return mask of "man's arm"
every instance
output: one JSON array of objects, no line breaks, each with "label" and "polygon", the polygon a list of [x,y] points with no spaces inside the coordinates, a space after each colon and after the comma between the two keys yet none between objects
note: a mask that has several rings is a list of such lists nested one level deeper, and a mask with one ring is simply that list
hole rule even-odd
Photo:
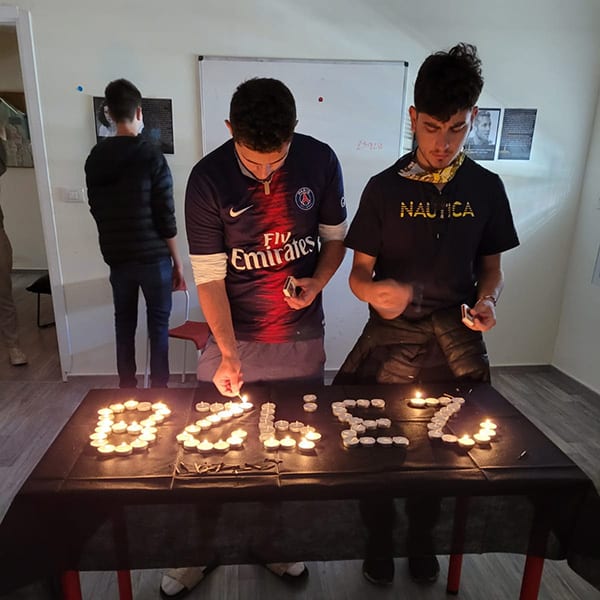
[{"label": "man's arm", "polygon": [[183,271],[183,267],[180,255],[177,246],[175,237],[165,239],[173,262],[172,287],[172,291],[185,289],[185,285]]},{"label": "man's arm", "polygon": [[495,326],[496,322],[495,307],[504,286],[503,273],[501,267],[501,253],[492,255],[482,256],[480,260],[478,272],[477,297],[478,299],[474,306],[471,310],[471,314],[474,318],[474,324],[470,328],[481,331],[486,331]]},{"label": "man's arm", "polygon": [[300,278],[296,279],[298,285],[301,289],[301,293],[297,296],[285,299],[289,306],[294,309],[302,309],[312,304],[316,297],[323,289],[337,270],[342,262],[345,252],[345,248],[343,242],[339,240],[333,240],[322,243],[319,253],[317,264],[314,274],[311,278]]},{"label": "man's arm", "polygon": [[229,300],[226,292],[225,279],[219,279],[197,285],[198,298],[204,315],[222,356],[221,362],[213,378],[213,382],[221,394],[228,396],[237,396],[243,383],[241,371],[241,363],[239,358],[232,320]]},{"label": "man's arm", "polygon": [[349,279],[350,287],[357,298],[370,304],[383,319],[392,319],[402,314],[412,299],[412,286],[400,283],[391,279],[374,282],[373,275],[376,259],[377,258],[354,250],[353,264]]}]

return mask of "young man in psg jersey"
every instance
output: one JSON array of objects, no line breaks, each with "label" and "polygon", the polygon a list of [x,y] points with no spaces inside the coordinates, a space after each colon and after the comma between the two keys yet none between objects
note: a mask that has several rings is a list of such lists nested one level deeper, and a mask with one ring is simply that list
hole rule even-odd
[{"label": "young man in psg jersey", "polygon": [[[212,335],[199,361],[197,374],[200,381],[212,381],[224,396],[237,396],[244,382],[269,381],[300,381],[322,385],[324,367],[322,290],[340,265],[345,252],[343,242],[346,231],[346,215],[341,168],[335,153],[329,146],[311,137],[293,132],[297,122],[294,96],[283,83],[275,79],[257,78],[241,83],[232,97],[227,128],[233,137],[202,159],[191,171],[186,192],[185,212],[191,262],[200,303]],[[164,576],[161,588],[164,597],[172,597],[196,584],[206,572],[205,566],[192,569],[175,569]],[[308,573],[303,563],[285,564],[269,565],[272,571],[287,578]],[[290,275],[295,281],[286,295],[283,288]]]},{"label": "young man in psg jersey", "polygon": [[[495,307],[503,287],[501,254],[519,244],[505,190],[499,177],[467,158],[462,150],[478,110],[476,104],[484,83],[475,46],[461,43],[447,52],[432,53],[420,67],[414,90],[414,106],[410,107],[411,125],[417,141],[417,149],[368,181],[344,244],[355,252],[349,283],[354,294],[369,305],[370,316],[364,330],[335,378],[335,383],[399,383],[466,380],[489,381],[489,364],[482,334],[496,325]],[[440,498],[407,500],[409,569],[416,581],[435,581],[439,572],[431,531],[439,512]],[[363,503],[363,515],[370,532],[363,574],[374,583],[391,584],[394,572],[392,533],[394,511],[391,499],[376,505]],[[463,303],[469,307],[464,321],[460,310]]]}]

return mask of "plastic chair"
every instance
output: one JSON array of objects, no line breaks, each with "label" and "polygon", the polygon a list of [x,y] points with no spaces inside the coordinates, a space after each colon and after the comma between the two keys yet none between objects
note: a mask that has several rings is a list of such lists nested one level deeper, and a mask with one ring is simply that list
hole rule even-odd
[{"label": "plastic chair", "polygon": [[[206,322],[194,321],[189,320],[190,295],[186,287],[185,289],[176,290],[172,293],[184,292],[185,296],[185,321],[177,327],[169,329],[169,337],[183,340],[186,342],[192,341],[195,345],[199,356],[206,346],[210,332],[209,326]],[[146,348],[146,364],[144,378],[144,387],[148,388],[149,382],[150,360],[150,345],[148,338]],[[184,384],[186,377],[186,366],[187,342],[184,345],[182,374],[181,380]]]}]

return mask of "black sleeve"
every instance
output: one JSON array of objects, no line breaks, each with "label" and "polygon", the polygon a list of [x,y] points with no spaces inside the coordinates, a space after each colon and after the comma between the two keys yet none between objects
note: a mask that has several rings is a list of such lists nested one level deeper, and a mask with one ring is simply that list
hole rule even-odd
[{"label": "black sleeve", "polygon": [[166,160],[163,154],[159,152],[156,157],[152,177],[151,203],[153,219],[154,224],[162,239],[166,239],[173,238],[177,233],[173,194],[173,183],[171,173]]},{"label": "black sleeve", "polygon": [[344,242],[347,247],[371,256],[376,257],[379,253],[381,244],[382,224],[381,212],[379,208],[381,204],[381,199],[377,189],[377,185],[373,177],[367,184],[362,194],[358,210],[352,221],[347,235]]}]

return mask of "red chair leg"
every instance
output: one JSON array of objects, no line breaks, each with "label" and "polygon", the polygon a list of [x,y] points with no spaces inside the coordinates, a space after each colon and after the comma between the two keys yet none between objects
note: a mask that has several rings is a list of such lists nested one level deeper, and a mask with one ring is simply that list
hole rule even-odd
[{"label": "red chair leg", "polygon": [[519,600],[537,600],[538,597],[544,563],[544,558],[542,557],[528,555],[526,559],[522,582],[521,590]]},{"label": "red chair leg", "polygon": [[462,554],[453,554],[450,556],[446,592],[449,594],[458,594],[459,590],[463,556]]},{"label": "red chair leg", "polygon": [[64,571],[61,575],[61,583],[63,600],[82,600],[82,596],[80,584],[79,573],[78,571]]},{"label": "red chair leg", "polygon": [[119,600],[133,600],[133,596],[130,572],[129,570],[118,570],[117,573],[119,593]]}]

